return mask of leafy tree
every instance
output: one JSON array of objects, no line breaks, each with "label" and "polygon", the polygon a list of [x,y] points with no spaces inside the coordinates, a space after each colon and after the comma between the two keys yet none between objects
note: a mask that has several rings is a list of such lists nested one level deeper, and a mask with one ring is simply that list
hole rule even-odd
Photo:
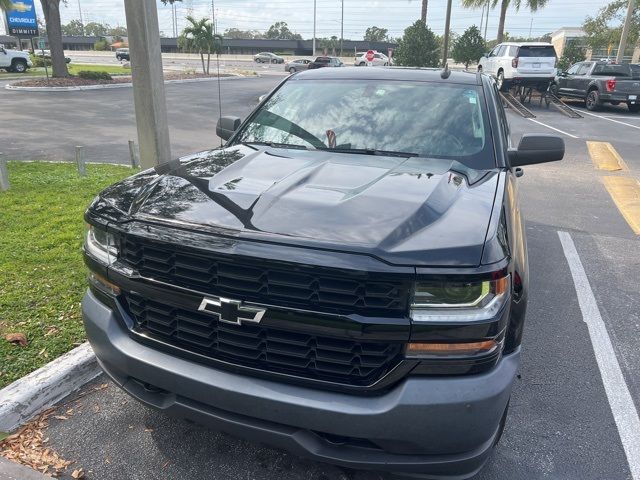
[{"label": "leafy tree", "polygon": [[439,46],[435,34],[426,25],[422,20],[418,20],[405,30],[403,36],[399,39],[397,48],[394,54],[394,59],[398,65],[421,67],[436,67],[439,62]]},{"label": "leafy tree", "polygon": [[329,38],[323,38],[319,39],[319,44],[322,49],[328,49],[326,50],[335,56],[338,48],[339,48],[340,42],[337,36],[333,36]]},{"label": "leafy tree", "polygon": [[[587,16],[582,28],[587,35],[587,45],[594,49],[607,48],[610,44],[617,47],[620,39],[623,24],[625,20],[628,2],[625,0],[615,0],[599,10],[598,14],[594,17]],[[628,39],[630,44],[639,40],[640,26],[640,4],[636,4],[631,23]]]},{"label": "leafy tree", "polygon": [[63,35],[75,36],[79,36],[84,34],[84,27],[82,23],[78,20],[72,20],[65,25],[61,27]]},{"label": "leafy tree", "polygon": [[[183,31],[178,40],[179,46],[188,51],[199,53],[201,58],[203,73],[208,75],[210,70],[210,60],[211,54],[221,54],[223,38],[219,35],[213,33],[213,25],[206,17],[198,20],[189,15],[186,20],[190,23]],[[206,69],[204,58],[205,53],[207,56]]]},{"label": "leafy tree", "polygon": [[8,10],[12,9],[12,0],[0,0],[0,10]]},{"label": "leafy tree", "polygon": [[127,28],[123,26],[111,27],[107,25],[108,29],[107,35],[114,36],[122,37],[126,37],[128,35]]},{"label": "leafy tree", "polygon": [[366,29],[364,37],[364,41],[371,42],[382,42],[388,40],[388,29],[382,28],[375,26],[373,26]]},{"label": "leafy tree", "polygon": [[41,0],[47,28],[48,40],[51,54],[52,72],[53,77],[65,77],[69,76],[64,54],[62,39],[62,29],[60,15],[60,0]]},{"label": "leafy tree", "polygon": [[90,36],[94,36],[101,37],[109,34],[109,25],[105,24],[101,24],[96,22],[91,22],[86,24],[84,30],[86,35]]},{"label": "leafy tree", "polygon": [[453,59],[458,63],[463,63],[467,69],[471,62],[477,62],[482,56],[486,49],[484,40],[478,28],[474,25],[466,30],[453,44],[452,55]]},{"label": "leafy tree", "polygon": [[[495,8],[500,2],[500,15],[497,36],[497,43],[502,43],[504,41],[504,33],[506,14],[507,10],[510,5],[514,5],[517,11],[523,5],[533,12],[544,7],[549,0],[490,0],[491,8]],[[481,8],[487,4],[487,0],[462,0],[462,3],[465,8]]]},{"label": "leafy tree", "polygon": [[94,43],[94,50],[99,51],[108,51],[110,46],[109,43],[106,39],[100,39]]},{"label": "leafy tree", "polygon": [[243,30],[236,28],[230,28],[225,30],[223,35],[225,38],[236,39],[256,39],[263,38],[263,34],[256,30]]},{"label": "leafy tree", "polygon": [[586,49],[581,40],[578,39],[568,40],[564,48],[561,57],[558,62],[558,69],[565,71],[572,65],[585,60],[586,54]]},{"label": "leafy tree", "polygon": [[290,30],[286,22],[279,21],[273,24],[269,28],[265,34],[264,37],[268,39],[295,40],[300,40],[302,39],[301,35],[295,33]]}]

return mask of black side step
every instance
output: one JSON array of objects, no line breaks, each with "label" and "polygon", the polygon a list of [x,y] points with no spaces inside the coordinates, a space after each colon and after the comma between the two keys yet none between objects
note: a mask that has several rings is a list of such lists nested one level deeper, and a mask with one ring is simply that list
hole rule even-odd
[{"label": "black side step", "polygon": [[508,106],[514,110],[524,118],[534,118],[537,116],[527,108],[515,97],[509,92],[500,92],[503,99]]},{"label": "black side step", "polygon": [[562,113],[572,118],[584,118],[579,113],[564,103],[559,98],[549,91],[550,92],[546,92],[546,100],[548,105],[552,105]]}]

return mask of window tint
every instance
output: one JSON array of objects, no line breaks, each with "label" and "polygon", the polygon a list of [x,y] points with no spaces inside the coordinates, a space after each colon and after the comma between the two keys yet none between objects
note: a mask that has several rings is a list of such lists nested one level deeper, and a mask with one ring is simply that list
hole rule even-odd
[{"label": "window tint", "polygon": [[594,69],[593,75],[611,76],[620,77],[627,77],[631,76],[631,71],[628,64],[597,64]]},{"label": "window tint", "polygon": [[498,50],[496,55],[499,57],[505,56],[504,55],[504,54],[507,48],[507,46],[501,46]]},{"label": "window tint", "polygon": [[553,46],[549,45],[550,46],[523,46],[519,48],[518,57],[556,57],[556,53]]},{"label": "window tint", "polygon": [[518,47],[516,46],[510,46],[509,49],[508,56],[511,57],[516,57],[518,52]]},{"label": "window tint", "polygon": [[498,51],[501,47],[502,46],[497,46],[490,52],[490,56],[496,56]]},{"label": "window tint", "polygon": [[636,79],[640,78],[640,64],[631,64],[630,67],[632,74],[633,78]]},{"label": "window tint", "polygon": [[567,73],[571,75],[575,75],[579,69],[582,65],[581,63],[577,63],[579,64],[575,64],[568,69],[567,72]]},{"label": "window tint", "polygon": [[337,149],[374,149],[412,153],[422,157],[452,158],[478,169],[494,168],[495,163],[484,102],[482,88],[475,85],[445,84],[438,82],[406,82],[358,79],[354,80],[310,80],[288,81],[260,108],[237,137],[237,142],[268,142],[299,145],[309,148],[329,148],[328,131],[335,135]]},{"label": "window tint", "polygon": [[379,53],[375,53],[377,54],[374,54],[374,58],[380,59],[381,58],[382,58],[380,54]]},{"label": "window tint", "polygon": [[581,64],[576,73],[576,75],[586,75],[589,71],[591,67],[592,64],[588,62]]}]

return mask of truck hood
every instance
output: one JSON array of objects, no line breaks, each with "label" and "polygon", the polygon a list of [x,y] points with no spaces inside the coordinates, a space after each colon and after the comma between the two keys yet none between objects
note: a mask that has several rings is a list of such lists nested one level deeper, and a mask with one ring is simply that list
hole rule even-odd
[{"label": "truck hood", "polygon": [[188,157],[137,175],[107,189],[93,205],[117,209],[123,215],[118,221],[136,220],[178,224],[185,228],[205,229],[236,237],[309,247],[368,254],[395,265],[432,266],[479,266],[497,187],[498,171],[476,171],[451,160],[347,154],[329,152],[236,146]]},{"label": "truck hood", "polygon": [[30,59],[29,54],[23,51],[14,50],[10,49],[5,49],[10,58],[21,58]]}]

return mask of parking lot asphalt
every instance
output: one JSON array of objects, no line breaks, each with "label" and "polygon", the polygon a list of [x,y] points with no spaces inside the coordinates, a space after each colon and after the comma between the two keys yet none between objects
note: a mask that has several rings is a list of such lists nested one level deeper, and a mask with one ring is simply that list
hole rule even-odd
[{"label": "parking lot asphalt", "polygon": [[[562,162],[527,167],[519,185],[522,210],[527,222],[531,285],[520,375],[516,381],[504,437],[478,480],[638,480],[638,457],[630,456],[640,444],[640,431],[628,432],[640,405],[640,291],[640,242],[603,184],[604,176],[623,176],[637,180],[640,176],[639,132],[640,115],[629,114],[623,107],[609,107],[595,116],[584,113],[582,119],[570,119],[554,111],[532,106],[536,122],[508,113],[514,143],[525,133],[557,133],[565,139],[568,153]],[[313,462],[168,417],[138,404],[102,377],[87,388],[88,395],[59,407],[58,413],[67,419],[52,418],[47,433],[51,447],[86,470],[88,479],[334,479],[367,480],[386,478],[379,473],[347,471]],[[196,151],[207,142],[216,120],[203,121],[214,102],[204,94],[209,87],[195,84],[168,87],[169,104],[183,106],[179,115],[185,126],[172,119],[172,131],[189,131]],[[605,172],[595,168],[585,142],[594,140],[609,142],[626,163],[625,171]],[[276,83],[271,78],[232,82],[238,95],[234,102],[237,112],[248,111],[256,93]],[[586,276],[575,287],[575,258],[562,242],[559,233],[569,238]],[[595,310],[605,327],[604,331],[594,331],[594,308],[585,308],[585,281],[594,295]],[[614,382],[610,369],[601,374],[603,366],[617,365],[623,376]],[[626,388],[632,399],[622,405],[616,402],[616,395]],[[612,351],[601,349],[603,337],[611,340]],[[175,151],[189,151],[189,142],[186,138]],[[88,96],[93,112],[100,104]],[[106,382],[107,388],[92,388]],[[207,108],[198,105],[204,98]]]}]

